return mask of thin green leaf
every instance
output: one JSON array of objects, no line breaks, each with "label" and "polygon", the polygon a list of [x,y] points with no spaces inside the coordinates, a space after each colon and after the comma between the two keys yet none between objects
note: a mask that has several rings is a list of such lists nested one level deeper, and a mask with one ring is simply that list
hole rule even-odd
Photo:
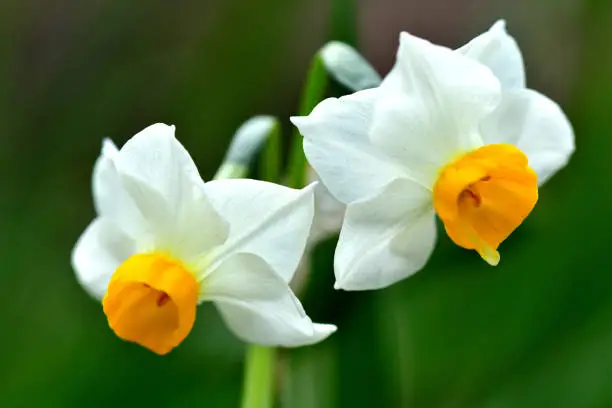
[{"label": "thin green leaf", "polygon": [[[303,116],[308,115],[316,105],[324,97],[328,81],[326,70],[319,53],[313,59],[308,73],[301,100],[298,115]],[[289,159],[287,185],[293,188],[302,188],[306,183],[306,168],[307,164],[303,149],[302,137],[296,129],[293,134],[291,151]]]},{"label": "thin green leaf", "polygon": [[275,117],[274,120],[268,132],[268,138],[262,153],[259,168],[260,179],[271,182],[279,182],[281,175],[282,159],[281,161],[282,150],[281,131],[279,122]]}]

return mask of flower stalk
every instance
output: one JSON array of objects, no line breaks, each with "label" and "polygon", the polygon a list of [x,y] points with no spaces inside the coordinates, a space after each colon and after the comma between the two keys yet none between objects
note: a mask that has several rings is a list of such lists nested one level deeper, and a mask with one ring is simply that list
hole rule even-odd
[{"label": "flower stalk", "polygon": [[[298,115],[308,115],[312,110],[322,99],[326,92],[328,81],[327,71],[319,52],[313,58],[302,93]],[[296,128],[292,140],[288,168],[287,186],[294,188],[302,188],[306,183],[306,174],[307,164],[302,145],[302,137]]]},{"label": "flower stalk", "polygon": [[[280,133],[278,121],[271,117],[256,117],[246,121],[236,133],[232,141],[231,146],[225,159],[215,176],[215,179],[232,178],[241,178],[248,175],[249,167],[255,155],[261,150],[262,158],[260,169],[262,180],[276,182],[280,171]],[[248,343],[245,354],[243,391],[241,404],[241,408],[269,408],[273,406],[274,385],[273,381],[275,369],[277,350],[273,347],[267,347]]]},{"label": "flower stalk", "polygon": [[243,394],[241,408],[271,408],[273,405],[274,383],[274,375],[276,362],[277,350],[272,347],[265,347],[252,344],[247,347],[245,360]]},{"label": "flower stalk", "polygon": [[[246,354],[242,403],[241,408],[269,408],[273,406],[274,384],[274,376],[277,352],[275,348],[258,346],[253,344],[248,346]],[[311,112],[314,107],[323,97],[326,91],[328,78],[324,64],[318,52],[313,59],[304,87],[300,103],[299,114],[305,115]],[[262,159],[260,165],[261,180],[275,182],[279,181],[281,170],[281,160],[280,131],[278,123],[274,122],[267,128],[265,137],[260,137],[260,141],[267,141],[262,151]],[[302,188],[306,183],[306,175],[307,163],[302,147],[302,137],[296,129],[292,142],[287,172],[286,184],[293,188]],[[227,164],[223,164],[217,176],[243,177],[245,166],[236,166],[228,159]],[[251,149],[253,156],[259,149]],[[225,167],[229,172],[221,171]],[[236,145],[236,139],[232,144]]]}]

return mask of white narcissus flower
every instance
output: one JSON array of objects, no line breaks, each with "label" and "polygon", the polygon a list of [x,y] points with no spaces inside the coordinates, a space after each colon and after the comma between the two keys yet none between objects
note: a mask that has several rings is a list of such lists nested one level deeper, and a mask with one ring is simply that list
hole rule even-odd
[{"label": "white narcissus flower", "polygon": [[477,251],[489,264],[496,265],[499,261],[498,247],[532,210],[538,198],[538,187],[566,164],[574,149],[574,138],[571,125],[557,104],[538,92],[526,88],[522,57],[515,40],[506,33],[504,21],[499,21],[488,31],[455,52],[406,33],[401,33],[396,64],[378,88],[358,92],[340,99],[330,98],[320,103],[309,116],[291,118],[304,137],[304,150],[310,163],[332,193],[342,202],[348,205],[335,257],[336,288],[359,290],[382,288],[411,275],[424,266],[433,250],[436,238],[435,213],[441,219],[450,238],[459,246]]},{"label": "white narcissus flower", "polygon": [[165,354],[182,342],[194,324],[197,303],[213,301],[230,328],[242,340],[263,345],[298,346],[321,341],[336,330],[335,325],[313,324],[288,286],[303,252],[313,217],[313,185],[299,190],[259,181],[242,179],[203,182],[189,154],[175,138],[173,127],[156,123],[136,135],[119,150],[109,140],[105,141],[93,175],[93,194],[98,216],[80,237],[73,251],[72,262],[79,281],[90,294],[101,300],[110,326],[120,338],[137,343],[159,354]]}]

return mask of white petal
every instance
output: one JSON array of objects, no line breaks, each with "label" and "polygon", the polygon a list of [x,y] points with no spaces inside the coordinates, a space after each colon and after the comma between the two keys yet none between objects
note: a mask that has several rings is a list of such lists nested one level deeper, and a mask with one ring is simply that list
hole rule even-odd
[{"label": "white petal", "polygon": [[499,80],[503,88],[508,89],[520,89],[525,88],[525,73],[522,55],[515,39],[506,32],[505,24],[505,20],[499,20],[486,32],[475,38],[465,45],[456,51],[485,65],[490,68]]},{"label": "white petal", "polygon": [[185,194],[189,195],[193,183],[200,180],[199,174],[193,161],[186,150],[176,139],[174,135],[174,126],[168,126],[164,124],[153,124],[134,136],[122,147],[116,160],[118,171],[124,175],[134,178],[153,189],[166,199],[174,211],[180,204]]},{"label": "white petal", "polygon": [[213,300],[231,330],[244,341],[263,345],[291,347],[312,344],[323,340],[335,331],[336,327],[332,325],[314,324],[305,313],[300,303],[287,284],[269,265],[256,255],[244,253],[238,253],[225,260],[217,269],[207,276],[203,284],[204,300]]},{"label": "white petal", "polygon": [[344,214],[346,210],[346,205],[337,200],[329,191],[325,185],[320,180],[320,178],[310,165],[307,169],[307,179],[311,182],[318,181],[314,191],[315,201],[315,209],[313,221],[307,246],[312,247],[322,240],[339,233],[343,222]]},{"label": "white petal", "polygon": [[374,103],[378,93],[377,89],[358,92],[338,99],[329,98],[317,105],[308,117],[294,117],[290,119],[304,137],[304,151],[310,164],[333,195],[345,204],[364,199],[375,195],[396,177],[405,177],[405,170],[387,155],[372,145],[368,135],[370,129]]},{"label": "white petal", "polygon": [[189,263],[191,260],[200,258],[202,254],[208,253],[212,249],[220,246],[228,240],[230,226],[228,220],[226,220],[217,212],[201,189],[193,191],[193,196],[182,204],[180,211],[175,219],[175,224],[168,242],[167,248],[180,259],[182,259]]},{"label": "white petal", "polygon": [[94,168],[92,180],[92,185],[94,201],[97,213],[101,216],[110,218],[114,220],[116,224],[121,226],[121,229],[133,237],[136,237],[143,234],[147,229],[146,223],[132,199],[125,190],[116,169],[115,160],[119,152],[112,141],[108,140],[104,140],[101,154],[97,160]]},{"label": "white petal", "polygon": [[204,189],[212,205],[229,224],[229,236],[224,246],[219,249],[220,252],[213,255],[218,261],[237,252],[246,252],[254,254],[262,258],[287,282],[291,280],[304,250],[313,218],[314,204],[313,192],[314,184],[301,190],[294,189],[267,182],[245,179],[227,179],[225,180],[214,180],[205,184]]},{"label": "white petal", "polygon": [[458,154],[480,146],[482,142],[478,134],[478,125],[481,119],[494,110],[500,99],[500,84],[491,71],[485,66],[450,50],[402,32],[396,64],[380,86],[370,133],[373,143],[408,166],[412,177],[427,186],[433,185],[440,167],[446,164]]},{"label": "white petal", "polygon": [[383,194],[369,201],[348,205],[335,256],[336,289],[357,290],[379,289],[390,285],[415,273],[425,265],[433,250],[436,238],[435,217],[431,202],[431,193],[414,183],[398,180],[390,185]]},{"label": "white petal", "polygon": [[140,252],[153,251],[162,251],[194,267],[198,264],[202,256],[224,243],[227,239],[229,232],[229,225],[211,205],[202,188],[194,185],[188,195],[184,195],[176,207],[172,206],[160,193],[138,179],[121,175],[124,187],[137,206],[146,221],[148,230],[146,234],[142,234],[137,237],[137,244]]},{"label": "white petal", "polygon": [[516,145],[528,156],[530,166],[537,172],[540,186],[546,181],[557,171],[566,165],[575,148],[573,130],[566,116],[557,104],[545,96],[533,90],[524,89],[506,92],[498,109],[483,122],[482,133],[486,143],[508,143]]},{"label": "white petal", "polygon": [[204,183],[200,178],[196,167],[186,150],[174,137],[174,127],[158,124],[149,127],[137,134],[125,144],[116,157],[114,161],[121,184],[146,222],[147,228],[138,238],[138,245],[144,250],[163,250],[188,263],[214,247],[221,245],[228,236],[228,225],[209,203],[202,189]]},{"label": "white petal", "polygon": [[92,297],[101,299],[106,292],[109,280],[114,272],[121,263],[135,253],[134,242],[124,233],[120,230],[114,222],[107,218],[96,218],[86,229],[80,237],[75,246],[72,253],[72,264],[80,283]]}]

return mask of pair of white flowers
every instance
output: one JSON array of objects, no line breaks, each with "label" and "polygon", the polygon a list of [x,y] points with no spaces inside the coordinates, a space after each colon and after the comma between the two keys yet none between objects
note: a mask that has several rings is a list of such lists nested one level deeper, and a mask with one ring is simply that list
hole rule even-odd
[{"label": "pair of white flowers", "polygon": [[[439,215],[451,239],[463,248],[474,249],[491,265],[499,262],[498,245],[523,221],[537,201],[538,186],[566,163],[574,148],[572,128],[558,106],[546,97],[526,88],[521,54],[514,40],[506,33],[503,22],[498,22],[488,31],[455,52],[402,32],[396,65],[378,87],[320,103],[309,116],[291,118],[304,137],[304,149],[309,162],[334,197],[347,206],[335,258],[336,287],[349,290],[380,289],[410,275],[425,266],[436,242],[435,214]],[[297,346],[319,342],[337,330],[334,325],[316,324],[309,319],[289,285],[303,253],[311,228],[315,209],[313,184],[300,191],[256,180],[217,180],[204,183],[188,153],[174,137],[174,127],[156,124],[137,134],[119,150],[106,140],[93,174],[93,193],[98,215],[79,239],[73,253],[73,264],[82,285],[102,302],[109,324],[118,336],[163,355],[181,343],[193,326],[198,302],[213,301],[230,328],[244,341],[266,345]]]}]

